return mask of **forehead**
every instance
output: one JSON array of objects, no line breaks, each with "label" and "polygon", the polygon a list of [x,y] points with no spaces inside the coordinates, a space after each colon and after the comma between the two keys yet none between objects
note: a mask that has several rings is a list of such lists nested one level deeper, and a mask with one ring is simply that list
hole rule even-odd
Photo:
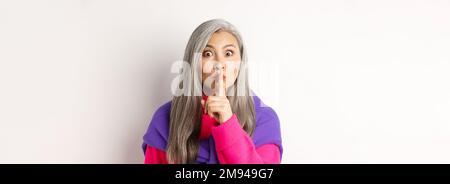
[{"label": "forehead", "polygon": [[213,34],[207,44],[216,47],[220,47],[224,45],[231,44],[238,46],[238,42],[235,36],[232,34],[226,31],[220,31],[213,33]]}]

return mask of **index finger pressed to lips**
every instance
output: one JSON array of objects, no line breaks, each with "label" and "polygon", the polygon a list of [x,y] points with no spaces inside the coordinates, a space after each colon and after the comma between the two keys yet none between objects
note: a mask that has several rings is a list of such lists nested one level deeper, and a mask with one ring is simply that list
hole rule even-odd
[{"label": "index finger pressed to lips", "polygon": [[225,89],[224,85],[225,86],[223,78],[224,76],[224,71],[222,69],[221,65],[217,65],[219,66],[219,69],[216,71],[218,72],[216,78],[217,76],[216,81],[216,96],[225,96]]}]

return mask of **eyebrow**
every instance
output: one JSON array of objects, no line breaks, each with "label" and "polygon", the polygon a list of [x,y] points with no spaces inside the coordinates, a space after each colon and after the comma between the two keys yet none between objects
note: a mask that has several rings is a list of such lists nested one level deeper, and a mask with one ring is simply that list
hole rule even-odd
[{"label": "eyebrow", "polygon": [[[236,48],[237,47],[233,44],[228,44],[224,46],[221,48],[231,47],[229,46],[234,47]],[[207,44],[206,47],[209,47],[215,49],[213,48],[216,48],[211,45]]]}]

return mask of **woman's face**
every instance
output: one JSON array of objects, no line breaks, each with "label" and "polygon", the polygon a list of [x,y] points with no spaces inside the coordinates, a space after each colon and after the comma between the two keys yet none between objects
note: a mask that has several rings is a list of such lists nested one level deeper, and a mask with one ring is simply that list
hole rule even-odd
[{"label": "woman's face", "polygon": [[[203,50],[201,62],[202,66],[202,83],[204,84],[206,79],[213,79],[217,71],[213,69],[216,66],[221,66],[223,74],[224,87],[227,88],[233,85],[235,81],[238,74],[239,69],[239,65],[241,61],[241,55],[238,42],[234,35],[226,31],[219,31],[214,33],[208,42],[204,50]],[[215,90],[215,80],[206,85],[211,84],[210,88]]]}]

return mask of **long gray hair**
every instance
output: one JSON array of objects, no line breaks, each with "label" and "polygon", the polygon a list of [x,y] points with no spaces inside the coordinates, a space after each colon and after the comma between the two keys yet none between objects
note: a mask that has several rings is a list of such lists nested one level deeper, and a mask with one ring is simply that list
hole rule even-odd
[{"label": "long gray hair", "polygon": [[227,91],[227,96],[230,102],[232,112],[237,115],[240,125],[251,137],[255,128],[255,112],[253,99],[249,89],[248,74],[246,52],[243,41],[240,34],[234,26],[225,20],[217,19],[213,19],[203,23],[196,28],[189,39],[184,56],[184,60],[185,64],[181,71],[182,81],[178,86],[182,88],[183,92],[175,94],[172,102],[170,116],[170,127],[167,151],[167,158],[170,163],[194,163],[197,157],[199,146],[199,136],[201,124],[201,102],[202,96],[201,73],[201,59],[203,51],[212,35],[216,32],[221,31],[226,31],[235,36],[238,42],[241,55],[241,60],[238,74],[235,83]]}]

